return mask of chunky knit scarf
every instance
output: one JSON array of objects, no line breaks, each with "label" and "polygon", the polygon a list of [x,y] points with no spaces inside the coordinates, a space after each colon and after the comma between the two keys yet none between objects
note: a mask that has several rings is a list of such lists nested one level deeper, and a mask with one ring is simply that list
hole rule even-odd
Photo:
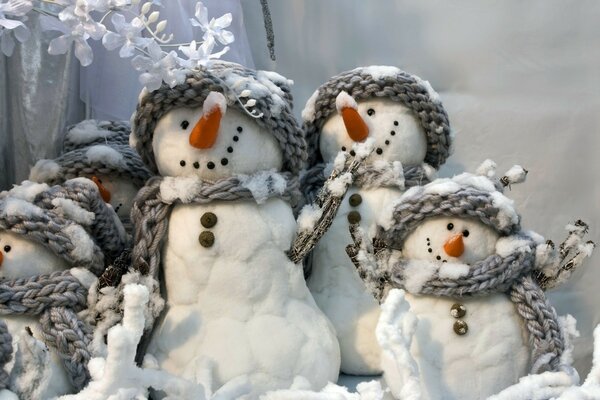
[{"label": "chunky knit scarf", "polygon": [[[83,321],[79,319],[76,313],[86,307],[87,301],[87,289],[68,271],[63,271],[26,278],[10,280],[4,279],[0,280],[0,315],[19,315],[38,316],[43,335],[42,339],[47,346],[56,350],[61,359],[74,387],[79,390],[83,388],[89,379],[87,364],[91,357],[89,346],[92,336],[89,328]],[[0,374],[0,387],[5,383],[5,374]],[[0,347],[6,346],[6,340],[0,338]],[[0,357],[0,366],[6,357],[3,353]]]},{"label": "chunky knit scarf", "polygon": [[548,370],[558,370],[565,345],[564,339],[555,309],[551,306],[542,290],[533,278],[535,259],[535,243],[531,242],[527,247],[530,251],[518,249],[504,257],[495,254],[469,267],[468,273],[458,278],[441,278],[438,269],[429,279],[420,285],[407,285],[410,273],[407,268],[409,262],[402,260],[390,266],[388,272],[380,284],[393,287],[399,287],[415,294],[445,297],[459,297],[482,296],[498,293],[506,293],[515,305],[517,311],[524,321],[532,342],[532,373]]}]

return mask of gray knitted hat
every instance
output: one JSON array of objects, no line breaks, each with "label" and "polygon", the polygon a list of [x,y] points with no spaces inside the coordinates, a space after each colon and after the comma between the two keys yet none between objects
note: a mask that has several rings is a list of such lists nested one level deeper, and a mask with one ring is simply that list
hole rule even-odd
[{"label": "gray knitted hat", "polygon": [[150,93],[143,93],[132,121],[132,134],[129,142],[138,152],[150,170],[157,173],[152,144],[154,130],[159,120],[170,111],[179,108],[200,108],[211,91],[222,92],[227,100],[228,107],[234,107],[252,116],[260,126],[275,137],[283,153],[284,164],[283,169],[296,174],[303,166],[308,154],[305,140],[292,111],[292,96],[290,92],[291,81],[274,72],[251,70],[237,64],[218,61],[211,63],[207,66],[189,73],[185,82],[172,88],[165,84],[160,88]]},{"label": "gray knitted hat", "polygon": [[58,184],[77,177],[88,177],[96,175],[105,175],[121,177],[131,182],[138,187],[142,187],[151,176],[151,174],[142,162],[138,154],[127,145],[110,143],[108,144],[95,144],[88,147],[77,148],[61,155],[53,160],[39,160],[30,171],[29,179],[38,183]]},{"label": "gray knitted hat", "polygon": [[[25,182],[22,186],[17,186],[10,191],[0,193],[0,231],[4,230],[12,232],[42,245],[59,257],[67,262],[70,267],[84,267],[99,275],[104,269],[104,255],[101,248],[96,244],[87,230],[94,221],[94,214],[84,209],[77,203],[71,199],[57,197],[47,203],[37,203],[35,199],[51,188],[44,184],[37,184],[30,182]],[[98,198],[101,195],[96,191]],[[48,207],[51,203],[52,208]]]},{"label": "gray knitted hat", "polygon": [[304,122],[303,128],[306,135],[309,148],[309,167],[323,161],[319,149],[319,136],[323,126],[329,117],[337,112],[336,105],[336,98],[343,90],[357,101],[375,98],[384,98],[399,102],[413,112],[420,123],[426,135],[428,145],[424,162],[437,169],[444,163],[451,153],[452,136],[447,114],[437,94],[427,82],[414,75],[409,74],[395,67],[385,66],[369,66],[347,71],[333,77],[317,89],[308,101],[302,115]]},{"label": "gray knitted hat", "polygon": [[128,146],[131,129],[129,121],[101,121],[90,119],[82,121],[77,124],[69,126],[65,135],[63,143],[63,152],[65,153],[82,147],[86,147],[97,144],[119,145]]},{"label": "gray knitted hat", "polygon": [[389,247],[396,249],[402,249],[405,239],[426,219],[440,216],[474,218],[497,231],[502,236],[508,236],[520,232],[520,216],[514,208],[514,202],[503,194],[503,187],[510,184],[522,182],[525,178],[527,171],[516,165],[500,181],[496,181],[487,176],[464,173],[451,178],[444,178],[438,179],[424,186],[416,186],[404,193],[396,203],[392,205],[391,214],[386,225],[380,230],[378,237],[386,242]]}]

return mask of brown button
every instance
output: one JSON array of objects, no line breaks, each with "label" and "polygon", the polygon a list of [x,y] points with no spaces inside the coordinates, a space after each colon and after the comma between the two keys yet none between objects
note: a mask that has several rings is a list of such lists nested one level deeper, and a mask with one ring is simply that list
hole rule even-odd
[{"label": "brown button", "polygon": [[360,194],[356,193],[349,197],[349,203],[352,207],[356,207],[360,205],[362,202],[362,198]]},{"label": "brown button", "polygon": [[215,226],[217,222],[217,217],[214,213],[210,212],[207,212],[202,215],[201,219],[201,223],[203,227],[207,228],[211,228]]},{"label": "brown button", "polygon": [[207,248],[213,246],[215,239],[215,237],[213,233],[209,231],[203,231],[199,236],[199,241],[202,246]]},{"label": "brown button", "polygon": [[466,314],[466,308],[463,304],[457,303],[455,303],[451,308],[451,316],[455,318],[461,318],[465,316]]},{"label": "brown button", "polygon": [[462,320],[457,320],[454,324],[453,328],[455,333],[458,335],[465,335],[468,331],[468,326],[466,322]]},{"label": "brown button", "polygon": [[359,212],[355,211],[351,211],[348,215],[347,218],[349,223],[352,224],[356,224],[360,222],[361,220],[361,216]]}]

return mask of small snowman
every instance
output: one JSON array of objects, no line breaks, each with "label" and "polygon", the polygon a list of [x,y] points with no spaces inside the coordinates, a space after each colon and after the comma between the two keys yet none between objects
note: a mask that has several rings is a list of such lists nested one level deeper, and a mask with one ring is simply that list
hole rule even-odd
[{"label": "small snowman", "polygon": [[332,78],[315,91],[303,111],[304,127],[309,145],[309,163],[312,167],[303,178],[303,189],[310,201],[314,201],[314,193],[321,188],[325,177],[339,152],[348,152],[355,157],[354,144],[372,140],[374,150],[354,176],[353,186],[349,188],[329,229],[317,245],[309,262],[308,285],[317,303],[332,322],[336,329],[341,350],[341,370],[346,374],[369,375],[380,373],[380,350],[375,337],[375,329],[379,316],[379,307],[365,287],[345,253],[345,247],[349,240],[348,225],[357,222],[371,235],[375,234],[375,222],[385,205],[398,198],[407,187],[428,182],[430,177],[446,160],[450,152],[452,137],[446,112],[437,94],[426,81],[392,66],[369,66],[348,71]]},{"label": "small snowman", "polygon": [[[382,226],[373,243],[373,247],[361,238],[348,248],[348,253],[358,266],[358,272],[380,302],[392,287],[404,289],[403,295],[416,322],[404,317],[393,333],[378,329],[378,338],[383,349],[382,366],[387,383],[397,398],[447,399],[483,399],[510,386],[529,373],[569,369],[568,361],[562,358],[565,347],[565,334],[555,310],[548,302],[538,280],[539,273],[551,265],[557,266],[561,261],[552,246],[536,233],[522,230],[519,216],[512,201],[502,193],[502,183],[493,180],[489,168],[483,168],[485,176],[465,173],[450,179],[438,179],[422,187],[411,188],[396,202],[389,207],[381,221]],[[387,342],[390,337],[402,337],[414,362],[414,366]],[[527,171],[516,166],[501,181],[508,185],[523,181]],[[414,389],[421,397],[407,396],[412,372],[421,386]],[[580,251],[591,252],[590,243],[581,245]]]},{"label": "small snowman", "polygon": [[[65,148],[70,150],[53,160],[39,160],[30,171],[29,179],[33,181],[52,185],[59,184],[67,180],[79,177],[89,178],[95,182],[99,189],[103,199],[112,206],[128,231],[132,231],[129,220],[132,202],[138,191],[152,175],[142,162],[138,154],[127,145],[119,142],[123,135],[122,131],[118,131],[117,139],[103,136],[99,139],[93,140],[99,133],[112,131],[89,132],[90,124],[85,121],[71,129],[67,135],[65,142]],[[85,136],[85,131],[90,136]]]},{"label": "small snowman", "polygon": [[185,83],[170,88],[167,84],[152,93],[143,93],[133,120],[132,144],[152,171],[158,174],[139,193],[132,212],[135,234],[132,258],[134,268],[156,277],[161,269],[167,306],[151,337],[148,352],[156,358],[160,367],[168,372],[200,383],[213,382],[211,393],[236,377],[247,377],[252,386],[252,392],[244,398],[254,399],[268,390],[287,388],[300,381],[308,387],[319,389],[337,378],[339,367],[339,349],[333,328],[318,308],[305,284],[302,267],[289,261],[287,254],[297,230],[290,202],[299,195],[295,178],[306,158],[306,146],[302,133],[293,117],[289,81],[276,73],[250,70],[236,64],[216,62],[188,75]]},{"label": "small snowman", "polygon": [[[103,251],[118,254],[126,244],[124,231],[112,209],[104,203],[95,184],[87,179],[79,178],[54,187],[27,181],[7,192],[0,193],[0,290],[2,294],[0,314],[13,338],[14,350],[9,389],[23,398],[49,398],[78,390],[83,387],[89,378],[87,363],[91,356],[88,346],[91,338],[91,331],[77,313],[85,309],[87,304],[87,287],[104,269],[105,258]],[[100,230],[104,233],[95,239],[91,233]]]}]

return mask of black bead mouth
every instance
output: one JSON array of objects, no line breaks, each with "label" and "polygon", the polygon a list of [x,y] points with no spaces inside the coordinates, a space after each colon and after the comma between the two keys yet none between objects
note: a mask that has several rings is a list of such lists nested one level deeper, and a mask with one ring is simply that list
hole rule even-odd
[{"label": "black bead mouth", "polygon": [[[433,247],[432,249],[430,238],[426,238],[426,241],[428,253],[432,254],[433,256]],[[448,260],[443,258],[442,257],[440,254],[436,254],[435,259],[437,260],[435,261],[440,261],[443,263],[447,263]]]}]

